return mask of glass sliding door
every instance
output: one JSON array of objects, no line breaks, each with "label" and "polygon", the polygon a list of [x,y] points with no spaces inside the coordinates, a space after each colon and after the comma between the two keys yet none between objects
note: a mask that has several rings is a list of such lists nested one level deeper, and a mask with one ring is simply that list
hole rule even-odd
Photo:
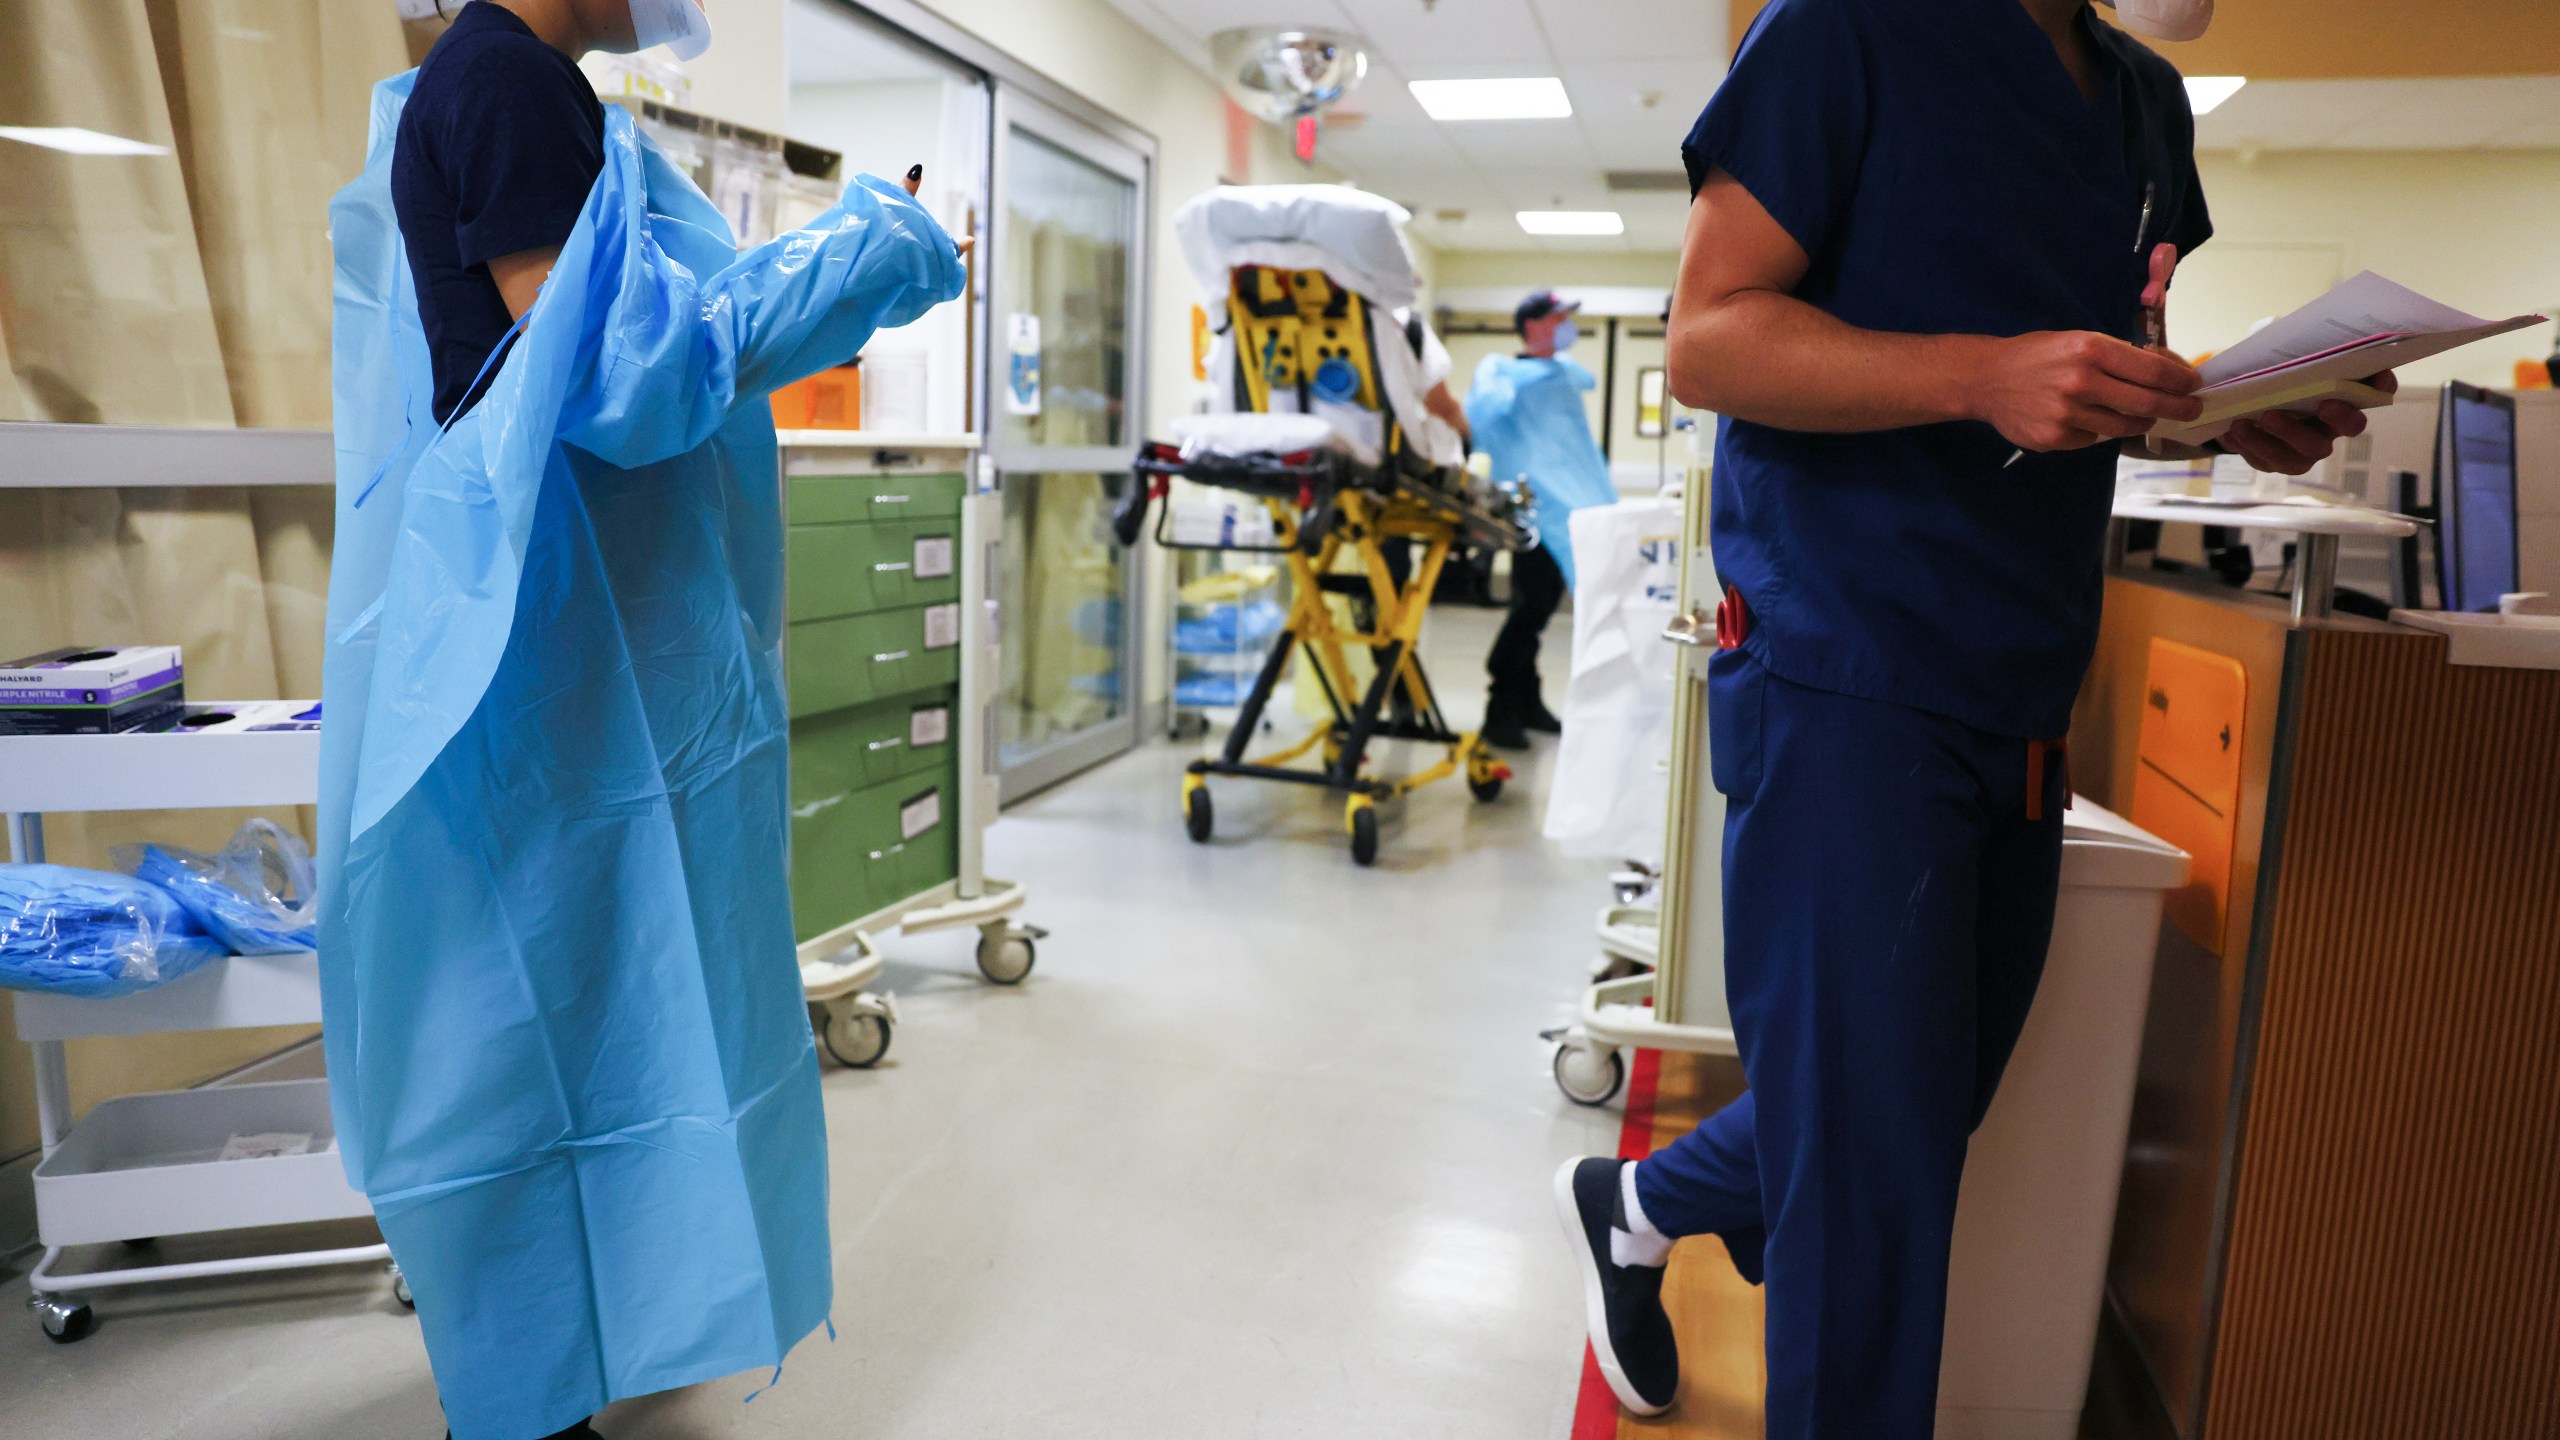
[{"label": "glass sliding door", "polygon": [[1137,613],[1133,561],[1109,535],[1109,515],[1130,482],[1128,463],[1138,439],[1144,390],[1142,288],[1148,157],[1013,89],[998,89],[986,436],[1004,498],[1000,598],[1004,637],[995,734],[1005,797],[1023,795],[1133,746],[1137,733]]}]

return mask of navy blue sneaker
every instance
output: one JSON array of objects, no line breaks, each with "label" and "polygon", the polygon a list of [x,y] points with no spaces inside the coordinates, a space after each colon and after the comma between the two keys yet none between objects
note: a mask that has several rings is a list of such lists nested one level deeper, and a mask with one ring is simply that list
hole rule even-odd
[{"label": "navy blue sneaker", "polygon": [[1669,1409],[1678,1397],[1680,1374],[1674,1332],[1660,1299],[1665,1270],[1659,1265],[1621,1265],[1612,1254],[1611,1231],[1628,1229],[1621,1202],[1621,1159],[1589,1158],[1566,1162],[1553,1181],[1559,1212],[1584,1279],[1587,1328],[1598,1366],[1622,1406],[1633,1415],[1655,1416]]}]

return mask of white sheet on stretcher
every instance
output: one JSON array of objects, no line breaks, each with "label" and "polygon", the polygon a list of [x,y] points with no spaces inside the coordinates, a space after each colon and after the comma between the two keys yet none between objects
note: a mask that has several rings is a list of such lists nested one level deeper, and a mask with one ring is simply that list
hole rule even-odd
[{"label": "white sheet on stretcher", "polygon": [[1231,412],[1180,416],[1171,421],[1172,434],[1186,455],[1203,454],[1231,457],[1286,454],[1312,450],[1336,450],[1369,465],[1380,462],[1380,449],[1344,431],[1365,421],[1374,430],[1380,418],[1374,413],[1345,406],[1332,408],[1348,414]]},{"label": "white sheet on stretcher", "polygon": [[1184,204],[1173,219],[1187,265],[1204,292],[1221,300],[1228,292],[1230,270],[1240,265],[1257,264],[1286,269],[1320,269],[1336,283],[1390,310],[1415,304],[1418,291],[1416,268],[1402,231],[1411,216],[1403,207],[1383,197],[1337,185],[1218,186]]}]

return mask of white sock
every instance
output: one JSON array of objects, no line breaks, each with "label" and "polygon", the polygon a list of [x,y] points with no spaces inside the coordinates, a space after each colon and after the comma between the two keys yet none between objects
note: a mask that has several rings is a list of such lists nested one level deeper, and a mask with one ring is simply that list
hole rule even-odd
[{"label": "white sock", "polygon": [[1612,1262],[1621,1266],[1658,1267],[1665,1265],[1675,1239],[1658,1230],[1645,1216],[1639,1201],[1635,1179],[1637,1166],[1631,1162],[1622,1166],[1620,1171],[1621,1205],[1628,1223],[1626,1229],[1612,1224],[1610,1236]]}]

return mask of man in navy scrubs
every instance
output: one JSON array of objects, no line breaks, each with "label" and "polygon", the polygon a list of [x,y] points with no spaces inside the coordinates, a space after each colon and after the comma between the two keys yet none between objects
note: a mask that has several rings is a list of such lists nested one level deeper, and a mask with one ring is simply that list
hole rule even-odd
[{"label": "man in navy scrubs", "polygon": [[[1683,148],[1695,194],[1670,325],[1668,370],[1678,400],[1722,415],[1712,494],[1715,561],[1727,590],[1709,682],[1710,767],[1727,805],[1724,890],[1727,987],[1750,1092],[1647,1161],[1569,1161],[1555,1183],[1584,1271],[1590,1332],[1602,1372],[1627,1409],[1657,1414],[1677,1398],[1677,1354],[1658,1293],[1671,1238],[1713,1232],[1767,1296],[1767,1433],[1771,1440],[1926,1440],[1932,1436],[1952,1221],[1968,1136],[1984,1115],[2034,994],[2053,917],[2067,786],[2059,745],[2095,642],[2117,441],[2200,412],[2195,371],[2144,340],[2154,251],[2190,252],[2212,233],[2192,156],[2193,120],[2176,70],[2077,0],[1772,0]],[[2316,417],[2268,416],[2226,442],[2262,469],[2300,474],[2363,421],[2333,404]],[[2120,0],[2122,22],[2169,39],[2201,33],[2211,0]]]}]

